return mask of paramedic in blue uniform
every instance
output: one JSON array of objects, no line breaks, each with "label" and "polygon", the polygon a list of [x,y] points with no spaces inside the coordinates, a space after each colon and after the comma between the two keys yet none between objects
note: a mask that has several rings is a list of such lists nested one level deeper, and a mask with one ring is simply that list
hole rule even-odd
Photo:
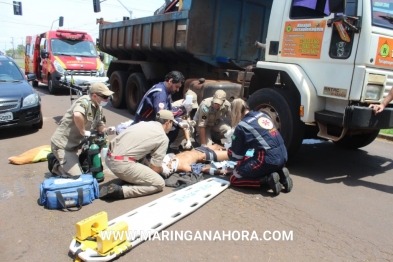
[{"label": "paramedic in blue uniform", "polygon": [[157,84],[147,91],[140,103],[137,110],[134,120],[134,124],[135,124],[141,121],[154,121],[157,114],[159,110],[172,110],[172,94],[178,92],[184,82],[185,79],[181,72],[176,71],[172,71],[166,75],[164,81]]},{"label": "paramedic in blue uniform", "polygon": [[[293,186],[292,180],[289,176],[289,171],[285,166],[287,159],[287,151],[282,138],[277,129],[268,115],[262,112],[256,111],[251,111],[245,101],[238,98],[233,101],[231,105],[231,114],[232,124],[235,128],[232,137],[232,143],[228,150],[229,159],[233,161],[239,161],[230,178],[231,185],[236,186],[243,186],[258,187],[267,183],[276,195],[280,194],[283,184],[285,192],[290,192]],[[250,157],[245,156],[248,149],[254,149],[254,154]]]},{"label": "paramedic in blue uniform", "polygon": [[[158,111],[163,110],[167,110],[172,111],[172,94],[178,92],[185,80],[185,79],[182,73],[178,71],[172,71],[166,75],[163,82],[158,83],[148,90],[141,101],[137,109],[133,124],[143,121],[154,121]],[[167,134],[171,144],[175,140],[179,132],[179,128],[174,126],[171,131]],[[182,113],[177,110],[173,112],[175,119],[179,120],[177,114]]]}]

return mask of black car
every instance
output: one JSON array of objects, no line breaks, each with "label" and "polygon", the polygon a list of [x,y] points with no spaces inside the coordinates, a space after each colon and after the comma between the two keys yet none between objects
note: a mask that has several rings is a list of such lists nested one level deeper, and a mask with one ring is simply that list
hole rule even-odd
[{"label": "black car", "polygon": [[41,129],[43,125],[43,119],[41,109],[41,98],[35,91],[28,81],[32,81],[36,79],[36,74],[28,74],[26,78],[19,67],[17,65],[10,57],[0,55],[0,129],[9,127],[26,126],[31,126],[35,129]]}]

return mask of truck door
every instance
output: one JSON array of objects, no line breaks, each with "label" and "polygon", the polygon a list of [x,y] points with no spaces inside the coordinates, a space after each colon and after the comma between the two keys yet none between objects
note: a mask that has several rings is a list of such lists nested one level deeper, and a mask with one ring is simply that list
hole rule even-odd
[{"label": "truck door", "polygon": [[[295,63],[302,67],[314,85],[318,95],[342,100],[342,104],[347,103],[350,91],[356,53],[356,49],[359,38],[359,33],[355,33],[347,25],[335,18],[335,14],[330,13],[327,0],[293,0],[289,6],[289,18],[282,27],[282,37],[281,54],[278,58],[279,62],[291,63]],[[355,10],[355,3],[351,4],[354,0],[348,0],[348,8]],[[330,22],[337,20],[337,23],[328,23],[330,19]]]},{"label": "truck door", "polygon": [[[40,51],[41,64],[40,62],[41,69],[41,73],[44,84],[48,82],[48,70],[50,66],[50,64],[49,66],[50,61],[49,57],[45,57],[41,56],[41,52]],[[40,49],[42,46],[42,50],[45,50],[48,54],[49,56],[47,44],[47,40],[46,38],[42,38],[41,40]]]}]

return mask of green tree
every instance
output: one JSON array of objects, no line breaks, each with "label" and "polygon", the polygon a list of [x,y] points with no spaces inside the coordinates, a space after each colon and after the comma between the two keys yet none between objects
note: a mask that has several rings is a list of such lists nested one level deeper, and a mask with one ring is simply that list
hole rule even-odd
[{"label": "green tree", "polygon": [[15,51],[15,53],[19,55],[19,56],[23,56],[25,51],[25,46],[20,44],[21,45],[18,45]]}]

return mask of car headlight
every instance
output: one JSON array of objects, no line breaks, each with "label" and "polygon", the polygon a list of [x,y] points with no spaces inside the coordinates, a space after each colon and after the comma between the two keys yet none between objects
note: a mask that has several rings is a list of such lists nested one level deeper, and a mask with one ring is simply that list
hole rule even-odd
[{"label": "car headlight", "polygon": [[39,103],[40,99],[38,95],[36,94],[32,94],[28,95],[28,96],[24,98],[22,107],[26,107],[35,105]]},{"label": "car headlight", "polygon": [[98,71],[97,72],[97,76],[104,76],[104,63],[102,62],[100,62],[100,67]]},{"label": "car headlight", "polygon": [[54,66],[56,71],[62,75],[64,75],[65,71],[65,70],[57,60],[56,59],[53,63]]}]

